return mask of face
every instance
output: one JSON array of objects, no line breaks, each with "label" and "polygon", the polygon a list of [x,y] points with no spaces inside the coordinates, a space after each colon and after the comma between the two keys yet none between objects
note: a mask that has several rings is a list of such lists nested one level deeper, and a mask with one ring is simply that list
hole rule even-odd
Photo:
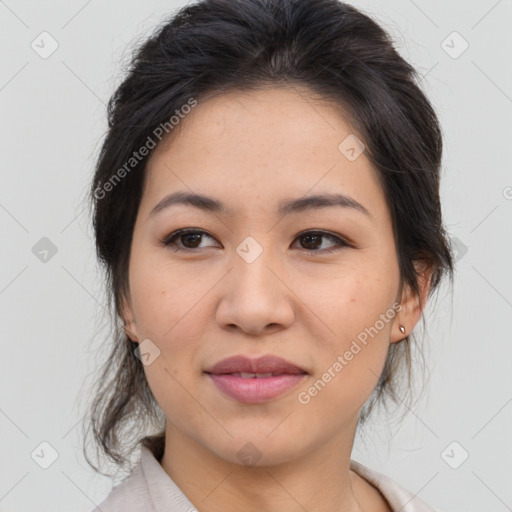
[{"label": "face", "polygon": [[[364,152],[354,159],[359,149],[353,142],[353,131],[333,105],[308,96],[306,90],[276,89],[246,93],[232,92],[200,103],[176,126],[167,144],[158,146],[148,163],[144,190],[134,230],[129,269],[129,292],[124,313],[132,340],[144,341],[150,364],[143,366],[151,389],[167,418],[167,426],[226,461],[240,463],[239,452],[250,441],[268,464],[294,460],[334,443],[343,444],[352,439],[360,410],[378,382],[390,343],[404,339],[398,325],[405,325],[409,333],[419,316],[399,296],[399,270],[389,209],[375,172]],[[205,371],[225,358],[238,355],[256,358],[262,355],[277,355],[306,371],[279,395],[252,404],[224,393]],[[169,195],[178,192],[207,196],[222,205],[217,209],[166,201]],[[338,204],[281,209],[282,204],[326,194],[345,196]]]}]

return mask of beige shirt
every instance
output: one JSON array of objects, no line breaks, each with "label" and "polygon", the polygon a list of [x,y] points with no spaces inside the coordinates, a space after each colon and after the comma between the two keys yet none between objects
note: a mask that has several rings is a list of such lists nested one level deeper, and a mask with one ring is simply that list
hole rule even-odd
[{"label": "beige shirt", "polygon": [[[182,491],[164,470],[153,453],[149,448],[141,446],[141,460],[132,473],[113,489],[104,501],[91,512],[198,512]],[[430,507],[390,478],[371,469],[351,459],[350,466],[352,470],[379,490],[386,499],[394,512],[440,512]]]}]

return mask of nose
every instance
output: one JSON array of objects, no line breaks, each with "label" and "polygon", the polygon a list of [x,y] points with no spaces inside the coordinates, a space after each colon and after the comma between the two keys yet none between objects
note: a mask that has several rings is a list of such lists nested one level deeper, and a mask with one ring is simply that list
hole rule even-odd
[{"label": "nose", "polygon": [[238,329],[247,334],[258,336],[266,335],[287,328],[293,323],[295,316],[295,310],[293,302],[294,294],[288,286],[286,273],[268,253],[270,251],[264,251],[256,260],[249,263],[235,253],[233,259],[233,267],[221,284],[221,298],[216,315],[218,323],[224,328],[232,330]]}]

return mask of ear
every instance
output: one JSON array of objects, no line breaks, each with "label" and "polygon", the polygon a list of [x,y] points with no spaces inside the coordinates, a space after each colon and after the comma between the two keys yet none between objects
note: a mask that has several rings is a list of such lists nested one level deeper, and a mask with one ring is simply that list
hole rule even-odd
[{"label": "ear", "polygon": [[137,327],[135,317],[133,313],[133,310],[130,299],[124,296],[122,300],[121,312],[122,318],[124,322],[124,330],[129,339],[134,342],[138,342],[139,338],[137,332]]},{"label": "ear", "polygon": [[[418,278],[419,294],[416,294],[408,285],[404,285],[401,295],[401,301],[400,299],[401,308],[398,312],[393,320],[390,343],[395,343],[401,341],[410,334],[420,319],[426,304],[430,287],[433,270],[431,266],[422,260],[415,260],[414,265],[418,274]],[[404,328],[405,332],[400,331],[400,325]]]}]

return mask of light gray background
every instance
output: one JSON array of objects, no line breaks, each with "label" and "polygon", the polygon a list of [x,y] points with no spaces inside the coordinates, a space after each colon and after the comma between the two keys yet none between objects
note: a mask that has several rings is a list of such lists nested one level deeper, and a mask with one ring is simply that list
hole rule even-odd
[{"label": "light gray background", "polygon": [[[2,336],[0,419],[0,511],[89,511],[107,495],[112,483],[95,475],[82,459],[79,423],[87,400],[86,376],[94,369],[97,350],[104,340],[96,333],[103,300],[88,218],[83,199],[106,126],[105,104],[122,76],[121,71],[134,43],[185,1],[24,1],[0,0],[0,46],[3,50],[0,77],[2,187],[0,191],[1,248],[0,301]],[[442,199],[446,224],[459,249],[453,302],[446,288],[440,295],[435,316],[428,311],[430,390],[390,442],[385,423],[376,426],[370,442],[355,444],[353,458],[393,477],[431,505],[445,511],[512,510],[512,440],[511,310],[512,306],[511,237],[512,199],[511,153],[512,69],[510,65],[512,1],[483,0],[478,2],[393,0],[388,2],[364,1],[353,4],[372,14],[395,35],[400,52],[424,74],[423,84],[441,119],[445,135]],[[48,469],[42,469],[30,456],[43,440],[51,444],[60,456]],[[42,31],[48,31],[60,46],[45,60],[30,47]],[[59,251],[44,263],[33,254],[32,247],[43,237],[48,237]],[[450,36],[451,56],[440,45],[455,30],[470,46],[459,58],[451,57],[461,49],[462,40]],[[457,470],[448,466],[461,458],[464,449],[470,456]],[[453,451],[440,455],[453,440],[459,443]]]}]

